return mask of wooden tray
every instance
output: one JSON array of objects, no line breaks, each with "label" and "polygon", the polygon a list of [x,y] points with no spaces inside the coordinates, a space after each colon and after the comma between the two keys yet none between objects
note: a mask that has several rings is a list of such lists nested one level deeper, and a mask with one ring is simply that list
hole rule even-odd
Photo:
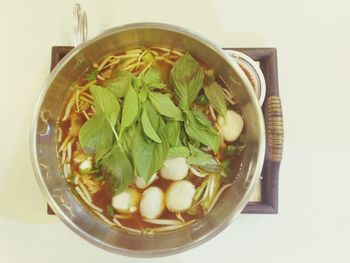
[{"label": "wooden tray", "polygon": [[[254,60],[260,62],[260,67],[264,75],[266,83],[266,95],[264,103],[262,107],[266,128],[266,153],[261,178],[260,187],[257,188],[259,199],[248,203],[242,213],[263,214],[278,214],[278,179],[280,163],[282,158],[283,138],[283,119],[278,86],[277,57],[277,50],[274,48],[224,48],[227,50],[236,50],[246,54]],[[53,46],[51,54],[51,71],[58,63],[73,47],[68,46]],[[48,205],[47,213],[51,215],[55,214]]]}]

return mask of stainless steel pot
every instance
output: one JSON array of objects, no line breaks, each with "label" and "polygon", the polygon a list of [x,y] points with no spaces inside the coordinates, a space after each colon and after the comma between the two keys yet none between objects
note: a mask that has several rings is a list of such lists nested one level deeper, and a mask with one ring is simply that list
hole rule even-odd
[{"label": "stainless steel pot", "polygon": [[[247,78],[236,63],[216,45],[204,38],[185,29],[170,25],[153,23],[140,23],[115,27],[80,45],[67,54],[52,72],[45,83],[37,102],[32,122],[31,139],[31,147],[32,161],[37,180],[41,189],[49,204],[58,217],[71,229],[83,238],[97,246],[116,253],[131,256],[149,257],[169,255],[183,251],[205,242],[221,232],[241,211],[247,203],[259,179],[264,158],[265,146],[265,134],[263,117],[259,103]],[[55,142],[56,134],[56,121],[69,88],[79,75],[95,61],[117,50],[139,46],[153,46],[155,45],[173,47],[190,52],[195,57],[207,62],[224,80],[233,91],[236,100],[240,105],[245,121],[247,147],[244,153],[243,164],[239,178],[232,187],[225,191],[220,201],[209,215],[196,223],[176,231],[158,234],[151,236],[128,233],[112,228],[103,222],[79,204],[68,189],[62,174],[56,154]]]}]

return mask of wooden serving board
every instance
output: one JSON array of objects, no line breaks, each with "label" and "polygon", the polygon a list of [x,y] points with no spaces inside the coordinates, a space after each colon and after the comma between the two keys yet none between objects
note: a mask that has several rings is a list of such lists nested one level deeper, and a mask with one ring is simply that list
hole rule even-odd
[{"label": "wooden serving board", "polygon": [[[278,180],[280,163],[282,158],[283,142],[283,118],[278,86],[277,55],[277,50],[274,48],[223,48],[226,50],[235,50],[240,51],[259,63],[259,65],[264,75],[266,84],[266,95],[264,103],[262,107],[266,128],[266,150],[260,184],[257,189],[252,199],[241,213],[264,214],[278,214]],[[51,71],[58,63],[73,47],[68,46],[53,46],[51,53]],[[51,215],[55,214],[48,205],[47,213]]]}]

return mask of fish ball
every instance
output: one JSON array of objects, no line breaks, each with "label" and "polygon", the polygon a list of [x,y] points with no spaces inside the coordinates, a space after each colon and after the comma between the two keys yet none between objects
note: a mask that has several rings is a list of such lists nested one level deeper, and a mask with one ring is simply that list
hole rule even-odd
[{"label": "fish ball", "polygon": [[234,111],[230,110],[228,110],[225,117],[219,116],[217,122],[220,128],[221,133],[223,137],[226,141],[231,142],[237,140],[241,133],[243,129],[244,123],[243,118],[239,114]]},{"label": "fish ball", "polygon": [[185,211],[191,207],[193,198],[194,195],[196,190],[194,185],[189,181],[185,180],[174,182],[169,186],[169,187],[166,192],[165,199],[166,205],[169,211],[174,212],[181,212]]},{"label": "fish ball", "polygon": [[187,176],[189,168],[189,166],[186,161],[186,158],[181,157],[179,158],[175,158],[166,160],[163,165],[163,166],[160,170],[160,175],[165,179],[176,181],[181,180]]},{"label": "fish ball", "polygon": [[138,205],[140,201],[140,193],[134,188],[129,187],[131,188],[129,188],[123,192],[117,195],[113,196],[112,201],[112,205],[115,210],[120,213],[125,214],[130,214],[136,212],[138,209]]},{"label": "fish ball", "polygon": [[140,204],[140,212],[143,217],[149,219],[153,219],[157,218],[161,215],[164,210],[165,207],[164,202],[164,192],[159,188],[155,186],[151,186],[143,192],[143,193]]}]

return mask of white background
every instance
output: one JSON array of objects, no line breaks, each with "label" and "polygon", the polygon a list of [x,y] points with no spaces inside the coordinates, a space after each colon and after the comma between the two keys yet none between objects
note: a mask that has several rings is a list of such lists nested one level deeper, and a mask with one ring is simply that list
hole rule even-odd
[{"label": "white background", "polygon": [[[280,175],[280,215],[242,215],[219,236],[199,247],[178,255],[160,259],[165,262],[194,262],[200,259],[205,262],[233,262],[350,262],[349,248],[350,240],[350,175],[349,171],[350,155],[350,112],[349,108],[350,88],[350,8],[348,0],[318,1],[212,1],[208,0],[192,1],[188,0],[158,1],[80,1],[88,14],[90,38],[107,28],[131,22],[150,21],[170,23],[186,27],[206,36],[224,47],[276,47],[278,51],[279,84],[285,119],[285,149]],[[1,123],[0,136],[0,262],[109,262],[158,262],[159,259],[142,260],[118,256],[94,247],[73,233],[53,216],[46,216],[46,204],[39,190],[32,171],[29,152],[29,136],[31,115],[37,95],[49,71],[51,45],[72,45],[72,8],[74,1],[1,1],[0,10],[0,90],[0,119]]]}]

